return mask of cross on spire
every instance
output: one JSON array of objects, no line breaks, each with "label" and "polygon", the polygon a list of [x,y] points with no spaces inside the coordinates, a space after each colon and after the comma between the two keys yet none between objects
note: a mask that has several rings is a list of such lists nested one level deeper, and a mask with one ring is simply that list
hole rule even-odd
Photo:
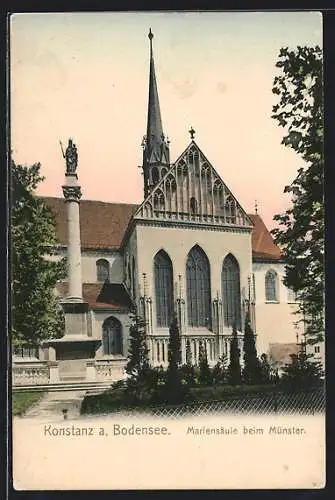
[{"label": "cross on spire", "polygon": [[256,199],[255,201],[255,213],[257,216],[258,212],[258,203]]},{"label": "cross on spire", "polygon": [[192,141],[194,139],[195,131],[191,125],[191,127],[189,131],[191,138]]}]

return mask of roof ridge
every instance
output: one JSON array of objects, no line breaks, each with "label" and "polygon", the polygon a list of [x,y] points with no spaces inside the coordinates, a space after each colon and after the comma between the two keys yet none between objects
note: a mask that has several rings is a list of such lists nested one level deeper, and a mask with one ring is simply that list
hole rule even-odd
[{"label": "roof ridge", "polygon": [[[81,198],[81,203],[83,202],[87,202],[100,203],[114,205],[124,205],[138,207],[141,203],[120,202],[112,201],[108,201],[92,199]],[[36,195],[37,197],[47,199],[63,200],[64,202],[64,198],[61,196],[54,196],[40,195]]]}]

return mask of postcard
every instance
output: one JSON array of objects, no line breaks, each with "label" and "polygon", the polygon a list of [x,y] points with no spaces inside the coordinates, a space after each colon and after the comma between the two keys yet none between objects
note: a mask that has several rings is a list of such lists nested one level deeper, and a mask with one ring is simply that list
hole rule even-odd
[{"label": "postcard", "polygon": [[319,12],[272,12],[101,12],[17,13],[10,16],[9,37],[11,174],[12,178],[11,241],[13,255],[11,359],[12,387],[13,486],[17,490],[259,489],[325,488],[325,436],[323,183],[322,16]]}]

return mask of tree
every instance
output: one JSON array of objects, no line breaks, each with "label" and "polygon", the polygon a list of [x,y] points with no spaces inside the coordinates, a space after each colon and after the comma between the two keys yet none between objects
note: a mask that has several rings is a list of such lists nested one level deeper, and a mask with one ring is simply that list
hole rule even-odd
[{"label": "tree", "polygon": [[267,355],[264,352],[261,356],[260,361],[260,380],[263,384],[267,384],[271,382],[271,381],[275,382],[275,380],[272,380],[270,363],[269,363]]},{"label": "tree", "polygon": [[191,340],[187,339],[186,344],[186,365],[189,366],[193,366],[192,363],[192,355],[190,341]]},{"label": "tree", "polygon": [[130,378],[135,378],[137,377],[149,367],[148,352],[146,337],[146,321],[135,311],[132,316],[132,323],[129,332],[130,343],[128,355],[128,361],[126,367],[126,372]]},{"label": "tree", "polygon": [[182,380],[184,380],[188,387],[192,387],[196,385],[196,377],[195,368],[192,362],[192,356],[190,340],[188,338],[186,341],[186,364],[182,365],[179,370],[181,375]]},{"label": "tree", "polygon": [[212,375],[208,362],[207,353],[205,345],[200,340],[199,345],[199,380],[200,384],[208,385],[212,383]]},{"label": "tree", "polygon": [[241,382],[241,378],[240,355],[240,350],[238,346],[238,342],[236,325],[234,325],[232,339],[230,345],[230,358],[228,370],[228,382],[232,385],[239,385]]},{"label": "tree", "polygon": [[227,364],[227,360],[225,356],[221,356],[214,367],[212,371],[212,375],[213,383],[216,384],[224,383],[227,381],[228,371],[226,366]]},{"label": "tree", "polygon": [[169,367],[176,372],[181,362],[181,344],[179,328],[176,314],[174,314],[169,330],[169,336],[168,355]]},{"label": "tree", "polygon": [[43,200],[35,195],[36,188],[44,179],[40,173],[41,165],[37,163],[31,166],[17,165],[12,159],[11,164],[11,193],[12,197],[11,216],[11,234],[12,248],[11,252],[12,268],[12,339],[13,347],[37,347],[43,340],[62,336],[64,332],[64,317],[60,302],[55,293],[56,282],[66,277],[66,269],[64,259],[57,261],[49,259],[56,254],[56,244],[55,225],[53,215]]},{"label": "tree", "polygon": [[320,363],[309,361],[314,355],[308,355],[302,350],[297,354],[291,355],[292,362],[284,367],[281,381],[288,389],[293,389],[297,390],[302,389],[306,389],[322,385],[323,371]]},{"label": "tree", "polygon": [[244,358],[243,379],[245,383],[250,384],[257,384],[260,380],[260,365],[258,360],[254,333],[251,326],[250,316],[250,312],[248,307],[246,314],[245,320],[244,339],[244,343],[243,347],[244,353]]},{"label": "tree", "polygon": [[179,366],[181,362],[181,348],[180,333],[176,314],[174,314],[169,330],[169,335],[168,358],[169,364],[167,372],[166,397],[167,402],[173,404],[183,402],[185,395],[185,388],[183,387],[181,373],[179,369]]},{"label": "tree", "polygon": [[301,157],[302,165],[292,183],[284,188],[284,192],[290,194],[292,203],[285,213],[275,215],[274,219],[280,226],[272,231],[276,242],[282,249],[282,254],[286,264],[285,269],[284,284],[295,292],[298,300],[298,313],[302,314],[305,322],[306,340],[311,343],[323,340],[324,324],[324,220],[323,197],[323,97],[322,52],[319,46],[314,47],[299,47],[293,52],[287,48],[281,49],[276,66],[281,69],[281,74],[275,77],[272,92],[279,96],[279,102],[273,108],[272,117],[287,131],[282,141],[284,145],[291,148]]},{"label": "tree", "polygon": [[132,323],[130,327],[130,343],[128,355],[128,361],[125,370],[128,376],[126,392],[132,403],[138,403],[144,401],[150,400],[151,397],[155,389],[155,382],[157,375],[150,369],[148,355],[148,349],[146,339],[146,322],[135,310],[132,317]]}]

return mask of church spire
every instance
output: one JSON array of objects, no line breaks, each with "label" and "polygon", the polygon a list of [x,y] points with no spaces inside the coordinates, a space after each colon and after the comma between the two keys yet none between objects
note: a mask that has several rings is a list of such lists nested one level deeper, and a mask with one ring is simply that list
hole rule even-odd
[{"label": "church spire", "polygon": [[148,36],[150,43],[150,62],[149,85],[148,113],[147,120],[147,133],[143,144],[144,148],[143,155],[144,187],[144,193],[146,197],[152,188],[159,180],[164,173],[164,168],[169,167],[169,147],[164,135],[163,130],[161,116],[154,63],[152,41],[154,36],[150,28]]}]

